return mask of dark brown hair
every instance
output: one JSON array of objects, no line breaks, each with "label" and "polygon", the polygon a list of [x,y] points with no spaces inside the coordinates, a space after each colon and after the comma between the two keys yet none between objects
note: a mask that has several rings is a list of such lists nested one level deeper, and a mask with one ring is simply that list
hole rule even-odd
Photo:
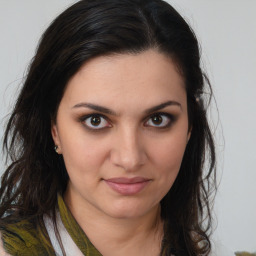
[{"label": "dark brown hair", "polygon": [[27,76],[7,125],[4,137],[3,147],[11,163],[2,177],[0,193],[0,217],[4,217],[11,210],[17,213],[14,218],[26,218],[30,216],[36,217],[39,223],[45,213],[54,215],[57,197],[57,193],[63,193],[67,187],[68,177],[62,157],[56,154],[53,149],[54,145],[51,135],[51,122],[55,120],[57,111],[67,83],[85,62],[94,57],[116,53],[139,53],[145,50],[153,48],[170,57],[177,65],[184,79],[186,86],[189,123],[192,128],[191,136],[185,152],[178,176],[173,186],[161,202],[162,212],[162,217],[165,221],[165,243],[171,245],[167,254],[171,252],[178,255],[194,255],[209,254],[211,247],[209,237],[211,226],[210,194],[216,189],[215,172],[215,154],[213,138],[208,123],[206,113],[209,97],[205,98],[204,91],[211,95],[211,88],[208,80],[202,71],[200,65],[200,53],[197,39],[191,28],[173,7],[161,0],[81,0],[58,16],[44,33],[30,67]]}]

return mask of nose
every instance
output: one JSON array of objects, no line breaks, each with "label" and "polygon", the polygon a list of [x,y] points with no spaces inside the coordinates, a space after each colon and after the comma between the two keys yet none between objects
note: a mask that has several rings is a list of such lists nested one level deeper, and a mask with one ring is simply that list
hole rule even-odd
[{"label": "nose", "polygon": [[137,170],[142,166],[145,164],[147,157],[143,143],[143,141],[141,137],[135,129],[126,129],[122,131],[120,131],[113,141],[113,142],[110,159],[113,164],[123,169],[128,172],[133,172]]}]

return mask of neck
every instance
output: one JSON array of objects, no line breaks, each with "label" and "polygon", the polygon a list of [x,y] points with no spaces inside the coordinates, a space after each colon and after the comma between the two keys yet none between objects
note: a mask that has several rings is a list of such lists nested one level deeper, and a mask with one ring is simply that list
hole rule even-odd
[{"label": "neck", "polygon": [[91,205],[86,204],[86,206],[76,202],[76,199],[72,197],[66,192],[64,199],[74,217],[94,246],[105,256],[112,255],[110,256],[121,255],[125,256],[128,255],[159,255],[161,248],[161,244],[163,236],[163,224],[160,215],[160,205],[158,205],[145,215],[132,218],[115,218],[105,214]]}]

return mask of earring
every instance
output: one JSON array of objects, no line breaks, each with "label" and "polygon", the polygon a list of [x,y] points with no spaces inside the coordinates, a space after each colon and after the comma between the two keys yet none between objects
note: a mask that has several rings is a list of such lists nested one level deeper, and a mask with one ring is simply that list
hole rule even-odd
[{"label": "earring", "polygon": [[54,149],[57,154],[58,154],[58,147],[59,146],[55,145]]}]

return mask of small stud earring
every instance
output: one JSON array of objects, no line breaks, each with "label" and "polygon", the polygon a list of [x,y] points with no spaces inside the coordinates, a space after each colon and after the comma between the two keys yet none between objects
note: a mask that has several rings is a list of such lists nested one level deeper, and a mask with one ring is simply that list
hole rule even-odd
[{"label": "small stud earring", "polygon": [[54,149],[57,154],[58,154],[58,147],[59,146],[55,145]]}]

